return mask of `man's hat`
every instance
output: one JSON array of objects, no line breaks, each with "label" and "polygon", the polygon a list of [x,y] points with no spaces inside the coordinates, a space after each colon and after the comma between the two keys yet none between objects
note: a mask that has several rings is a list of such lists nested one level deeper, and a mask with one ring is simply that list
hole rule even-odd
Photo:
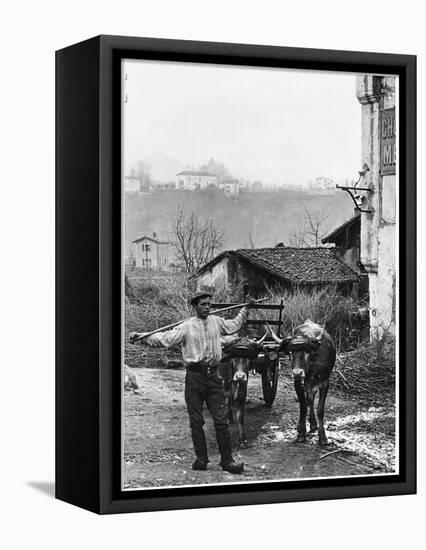
[{"label": "man's hat", "polygon": [[213,294],[208,291],[199,291],[193,295],[191,299],[191,304],[194,305],[202,298],[208,297],[211,298]]}]

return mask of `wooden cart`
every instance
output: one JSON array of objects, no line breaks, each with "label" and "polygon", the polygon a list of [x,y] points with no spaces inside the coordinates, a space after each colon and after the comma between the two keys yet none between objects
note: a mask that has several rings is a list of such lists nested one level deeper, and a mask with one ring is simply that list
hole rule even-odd
[{"label": "wooden cart", "polygon": [[[279,371],[279,355],[277,349],[277,344],[271,338],[265,340],[263,344],[264,351],[260,353],[258,357],[251,361],[251,369],[255,371],[261,375],[263,395],[266,406],[272,406],[276,396],[277,390]],[[276,332],[280,337],[283,324],[282,315],[284,307],[282,299],[280,304],[255,304],[251,306],[251,310],[274,311],[279,311],[278,320],[274,319],[270,320],[266,318],[261,320],[255,319],[247,321],[247,326],[261,326],[267,323],[272,327],[276,327]],[[211,304],[211,310],[225,308],[235,305],[231,303],[215,303]]]}]

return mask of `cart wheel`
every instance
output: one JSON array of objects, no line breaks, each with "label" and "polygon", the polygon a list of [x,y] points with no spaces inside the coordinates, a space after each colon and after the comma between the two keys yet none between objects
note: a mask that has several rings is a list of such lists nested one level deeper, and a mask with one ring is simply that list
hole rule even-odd
[{"label": "cart wheel", "polygon": [[262,386],[264,399],[267,406],[272,406],[276,396],[277,390],[278,381],[279,369],[278,359],[269,364],[266,370],[262,374]]}]

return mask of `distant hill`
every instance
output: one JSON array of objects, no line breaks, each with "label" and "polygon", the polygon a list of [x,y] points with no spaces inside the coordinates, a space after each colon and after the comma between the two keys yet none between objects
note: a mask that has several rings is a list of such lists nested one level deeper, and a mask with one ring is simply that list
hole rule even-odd
[{"label": "distant hill", "polygon": [[320,194],[293,190],[284,190],[278,193],[251,193],[240,196],[238,200],[228,200],[222,192],[207,189],[205,192],[166,191],[143,195],[131,195],[126,200],[126,246],[138,236],[155,232],[163,239],[171,238],[171,224],[176,213],[177,205],[181,204],[187,213],[194,211],[203,220],[211,220],[225,231],[226,237],[225,249],[250,248],[252,242],[256,248],[274,246],[279,242],[289,244],[290,232],[298,230],[305,216],[305,206],[312,212],[321,212],[329,215],[324,227],[325,234],[351,217],[353,213],[352,203],[345,193],[337,191],[331,195]]},{"label": "distant hill", "polygon": [[187,167],[177,160],[161,152],[157,152],[143,159],[143,160],[151,166],[151,176],[154,181],[158,181],[165,182],[174,181],[177,173],[185,169]]}]

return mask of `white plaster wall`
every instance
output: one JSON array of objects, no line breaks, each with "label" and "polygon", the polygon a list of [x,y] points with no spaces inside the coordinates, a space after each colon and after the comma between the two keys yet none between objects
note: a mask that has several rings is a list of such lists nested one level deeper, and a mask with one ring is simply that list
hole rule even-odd
[{"label": "white plaster wall", "polygon": [[379,129],[380,100],[384,109],[395,106],[395,81],[394,77],[380,78],[365,75],[357,78],[357,96],[362,105],[362,164],[370,167],[359,186],[371,188],[371,192],[365,193],[362,208],[371,210],[371,213],[361,213],[361,261],[369,274],[370,316],[371,337],[381,336],[385,330],[395,333],[395,272],[396,250],[396,191],[397,179],[395,175],[380,176],[380,152]]},{"label": "white plaster wall", "polygon": [[[158,265],[158,249],[157,244],[149,240],[145,241],[140,241],[137,243],[133,243],[134,256],[136,259],[136,267],[148,267],[142,264],[142,259],[151,258],[151,264],[150,269],[157,269]],[[142,244],[146,244],[150,244],[150,252],[142,251]]]},{"label": "white plaster wall", "polygon": [[201,176],[200,181],[200,189],[204,189],[208,187],[209,185],[213,185],[217,186],[217,178],[214,176]]},{"label": "white plaster wall", "polygon": [[378,311],[377,321],[375,324],[375,331],[379,336],[383,331],[388,330],[394,334],[395,332],[395,246],[395,225],[391,225],[385,225],[381,227],[379,235],[379,242],[380,258],[378,270],[377,300],[376,304]]}]

